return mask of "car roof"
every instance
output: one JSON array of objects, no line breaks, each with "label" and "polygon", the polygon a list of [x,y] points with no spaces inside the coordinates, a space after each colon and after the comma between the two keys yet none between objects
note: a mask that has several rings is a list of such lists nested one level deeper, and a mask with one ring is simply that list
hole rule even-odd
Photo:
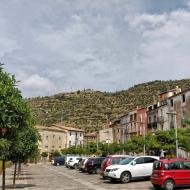
[{"label": "car roof", "polygon": [[118,157],[131,157],[133,156],[125,155],[110,155],[108,156],[107,157],[107,158]]},{"label": "car roof", "polygon": [[160,162],[166,163],[170,163],[178,161],[183,161],[190,162],[190,160],[183,158],[173,158],[169,159],[161,159]]}]

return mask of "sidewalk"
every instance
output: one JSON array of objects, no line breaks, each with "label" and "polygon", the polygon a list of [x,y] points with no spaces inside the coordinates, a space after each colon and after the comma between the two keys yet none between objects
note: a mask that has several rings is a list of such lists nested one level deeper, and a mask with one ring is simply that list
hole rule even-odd
[{"label": "sidewalk", "polygon": [[[30,174],[28,173],[27,166],[23,166],[22,164],[22,168],[20,176],[18,180],[16,180],[16,188],[14,189],[19,189],[28,190],[28,184],[27,179],[30,178]],[[5,189],[12,190],[13,190],[13,180],[14,166],[11,167],[6,169],[6,185]],[[0,190],[2,187],[2,173],[0,176]]]}]

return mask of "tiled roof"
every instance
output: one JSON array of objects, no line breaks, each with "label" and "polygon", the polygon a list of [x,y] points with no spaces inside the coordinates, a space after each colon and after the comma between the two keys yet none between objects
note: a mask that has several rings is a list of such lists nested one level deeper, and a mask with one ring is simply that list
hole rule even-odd
[{"label": "tiled roof", "polygon": [[67,125],[67,127],[60,124],[54,124],[56,125],[52,125],[57,127],[61,129],[63,129],[69,131],[75,131],[80,132],[84,132],[84,130],[72,127],[68,127]]}]

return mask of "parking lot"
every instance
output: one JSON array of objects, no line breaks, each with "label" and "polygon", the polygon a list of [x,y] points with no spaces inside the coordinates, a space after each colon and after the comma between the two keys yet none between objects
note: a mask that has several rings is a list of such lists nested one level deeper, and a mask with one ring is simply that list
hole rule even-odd
[{"label": "parking lot", "polygon": [[131,189],[140,190],[153,190],[153,188],[149,180],[142,180],[128,183],[128,184],[115,183],[111,183],[107,180],[103,180],[100,175],[83,173],[73,169],[69,169],[63,166],[41,165],[30,165],[32,166],[25,167],[24,170],[25,175],[27,180],[27,184],[25,188],[29,189],[42,190],[97,190],[113,190],[117,189],[122,190]]}]

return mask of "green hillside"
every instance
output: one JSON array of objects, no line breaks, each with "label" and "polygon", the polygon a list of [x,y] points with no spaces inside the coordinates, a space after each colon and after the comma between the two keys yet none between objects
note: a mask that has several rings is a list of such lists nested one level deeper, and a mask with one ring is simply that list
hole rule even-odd
[{"label": "green hillside", "polygon": [[61,93],[53,96],[47,97],[39,97],[31,99],[28,99],[28,103],[31,108],[33,116],[37,124],[45,125],[48,126],[54,123],[60,122],[62,119],[62,123],[66,125],[70,125],[79,128],[85,129],[86,132],[94,131],[101,128],[105,124],[109,121],[113,121],[119,117],[125,114],[138,106],[142,107],[151,104],[154,98],[158,99],[158,94],[167,90],[172,89],[178,86],[184,90],[190,87],[190,79],[183,79],[185,80],[165,81],[156,81],[140,84],[125,90],[112,93],[89,90],[80,91],[69,93]]}]

